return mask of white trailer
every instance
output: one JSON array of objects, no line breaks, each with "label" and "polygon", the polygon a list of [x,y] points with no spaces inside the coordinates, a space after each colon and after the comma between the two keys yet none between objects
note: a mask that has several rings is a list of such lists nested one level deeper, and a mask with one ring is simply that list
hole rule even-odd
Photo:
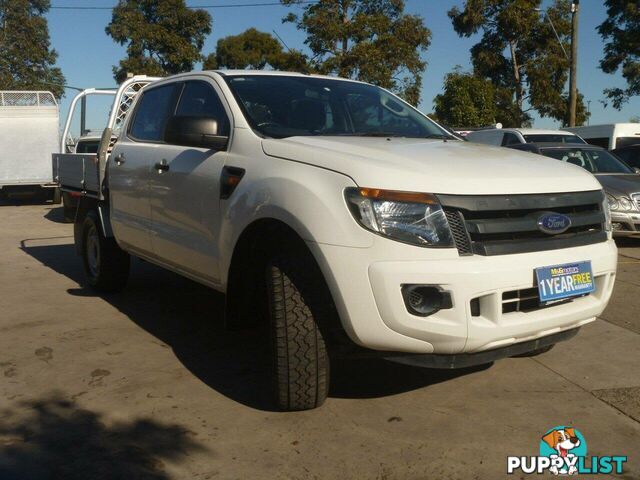
[{"label": "white trailer", "polygon": [[35,187],[54,187],[50,159],[51,152],[57,150],[59,138],[59,109],[54,95],[47,91],[0,91],[0,190],[22,190]]},{"label": "white trailer", "polygon": [[629,145],[640,144],[640,123],[617,123],[615,124],[605,124],[563,128],[565,130],[572,132],[581,137],[590,144],[595,145],[611,150]]}]

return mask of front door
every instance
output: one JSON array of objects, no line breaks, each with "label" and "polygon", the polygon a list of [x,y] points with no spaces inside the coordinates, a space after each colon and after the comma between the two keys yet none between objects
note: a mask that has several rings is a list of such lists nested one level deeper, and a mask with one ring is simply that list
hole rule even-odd
[{"label": "front door", "polygon": [[[151,216],[153,222],[152,233],[152,244],[155,255],[164,262],[185,273],[194,275],[211,283],[218,283],[220,279],[218,241],[219,228],[220,178],[227,152],[208,149],[164,144],[156,151],[149,183]],[[204,79],[184,81],[175,112],[175,116],[212,117],[218,120],[220,135],[228,136],[230,129],[229,116],[213,83]]]}]

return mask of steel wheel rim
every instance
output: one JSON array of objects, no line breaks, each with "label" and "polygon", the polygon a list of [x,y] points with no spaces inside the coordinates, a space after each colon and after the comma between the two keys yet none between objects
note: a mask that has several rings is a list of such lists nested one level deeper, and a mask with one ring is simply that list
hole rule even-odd
[{"label": "steel wheel rim", "polygon": [[86,250],[87,266],[92,277],[95,278],[99,275],[100,265],[100,247],[98,233],[95,227],[93,225],[87,234],[86,245]]}]

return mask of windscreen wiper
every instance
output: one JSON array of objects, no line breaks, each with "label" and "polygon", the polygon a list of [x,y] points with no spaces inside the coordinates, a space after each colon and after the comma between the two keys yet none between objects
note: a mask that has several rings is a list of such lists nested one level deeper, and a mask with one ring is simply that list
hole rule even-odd
[{"label": "windscreen wiper", "polygon": [[368,132],[360,132],[338,133],[333,135],[339,136],[362,137],[406,137],[406,135],[402,135],[397,133],[391,132],[370,131]]},{"label": "windscreen wiper", "polygon": [[440,134],[430,134],[420,138],[432,139],[436,139],[449,140],[451,139],[456,140],[458,139],[454,136],[452,135]]}]

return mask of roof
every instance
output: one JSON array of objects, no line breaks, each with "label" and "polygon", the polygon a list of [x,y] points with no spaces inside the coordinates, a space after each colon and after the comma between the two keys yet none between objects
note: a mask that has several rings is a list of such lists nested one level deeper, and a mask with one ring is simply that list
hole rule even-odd
[{"label": "roof", "polygon": [[[209,70],[206,72],[214,72],[224,76],[240,76],[249,75],[272,76],[279,76],[323,78],[331,80],[336,80],[353,82],[358,83],[366,83],[357,80],[334,76],[314,74],[308,74],[297,72],[269,70],[248,69],[231,69],[227,70]],[[194,71],[189,73],[195,73]]]},{"label": "roof", "polygon": [[574,149],[577,148],[587,150],[606,150],[606,149],[596,145],[579,143],[550,142],[531,142],[524,144],[519,144],[525,146],[531,146],[539,148],[570,148]]},{"label": "roof", "polygon": [[518,132],[524,135],[536,134],[553,135],[560,135],[575,136],[574,133],[561,130],[540,129],[528,128],[503,128],[502,131],[509,131]]},{"label": "roof", "polygon": [[320,75],[312,73],[289,72],[277,70],[237,70],[232,69],[228,70],[205,70],[205,71],[218,73],[218,74],[227,76],[244,75],[262,75],[267,76],[290,77],[304,77],[327,78],[331,80],[343,80],[349,82],[356,82],[359,80],[354,80],[350,78],[345,78],[327,75]]}]

